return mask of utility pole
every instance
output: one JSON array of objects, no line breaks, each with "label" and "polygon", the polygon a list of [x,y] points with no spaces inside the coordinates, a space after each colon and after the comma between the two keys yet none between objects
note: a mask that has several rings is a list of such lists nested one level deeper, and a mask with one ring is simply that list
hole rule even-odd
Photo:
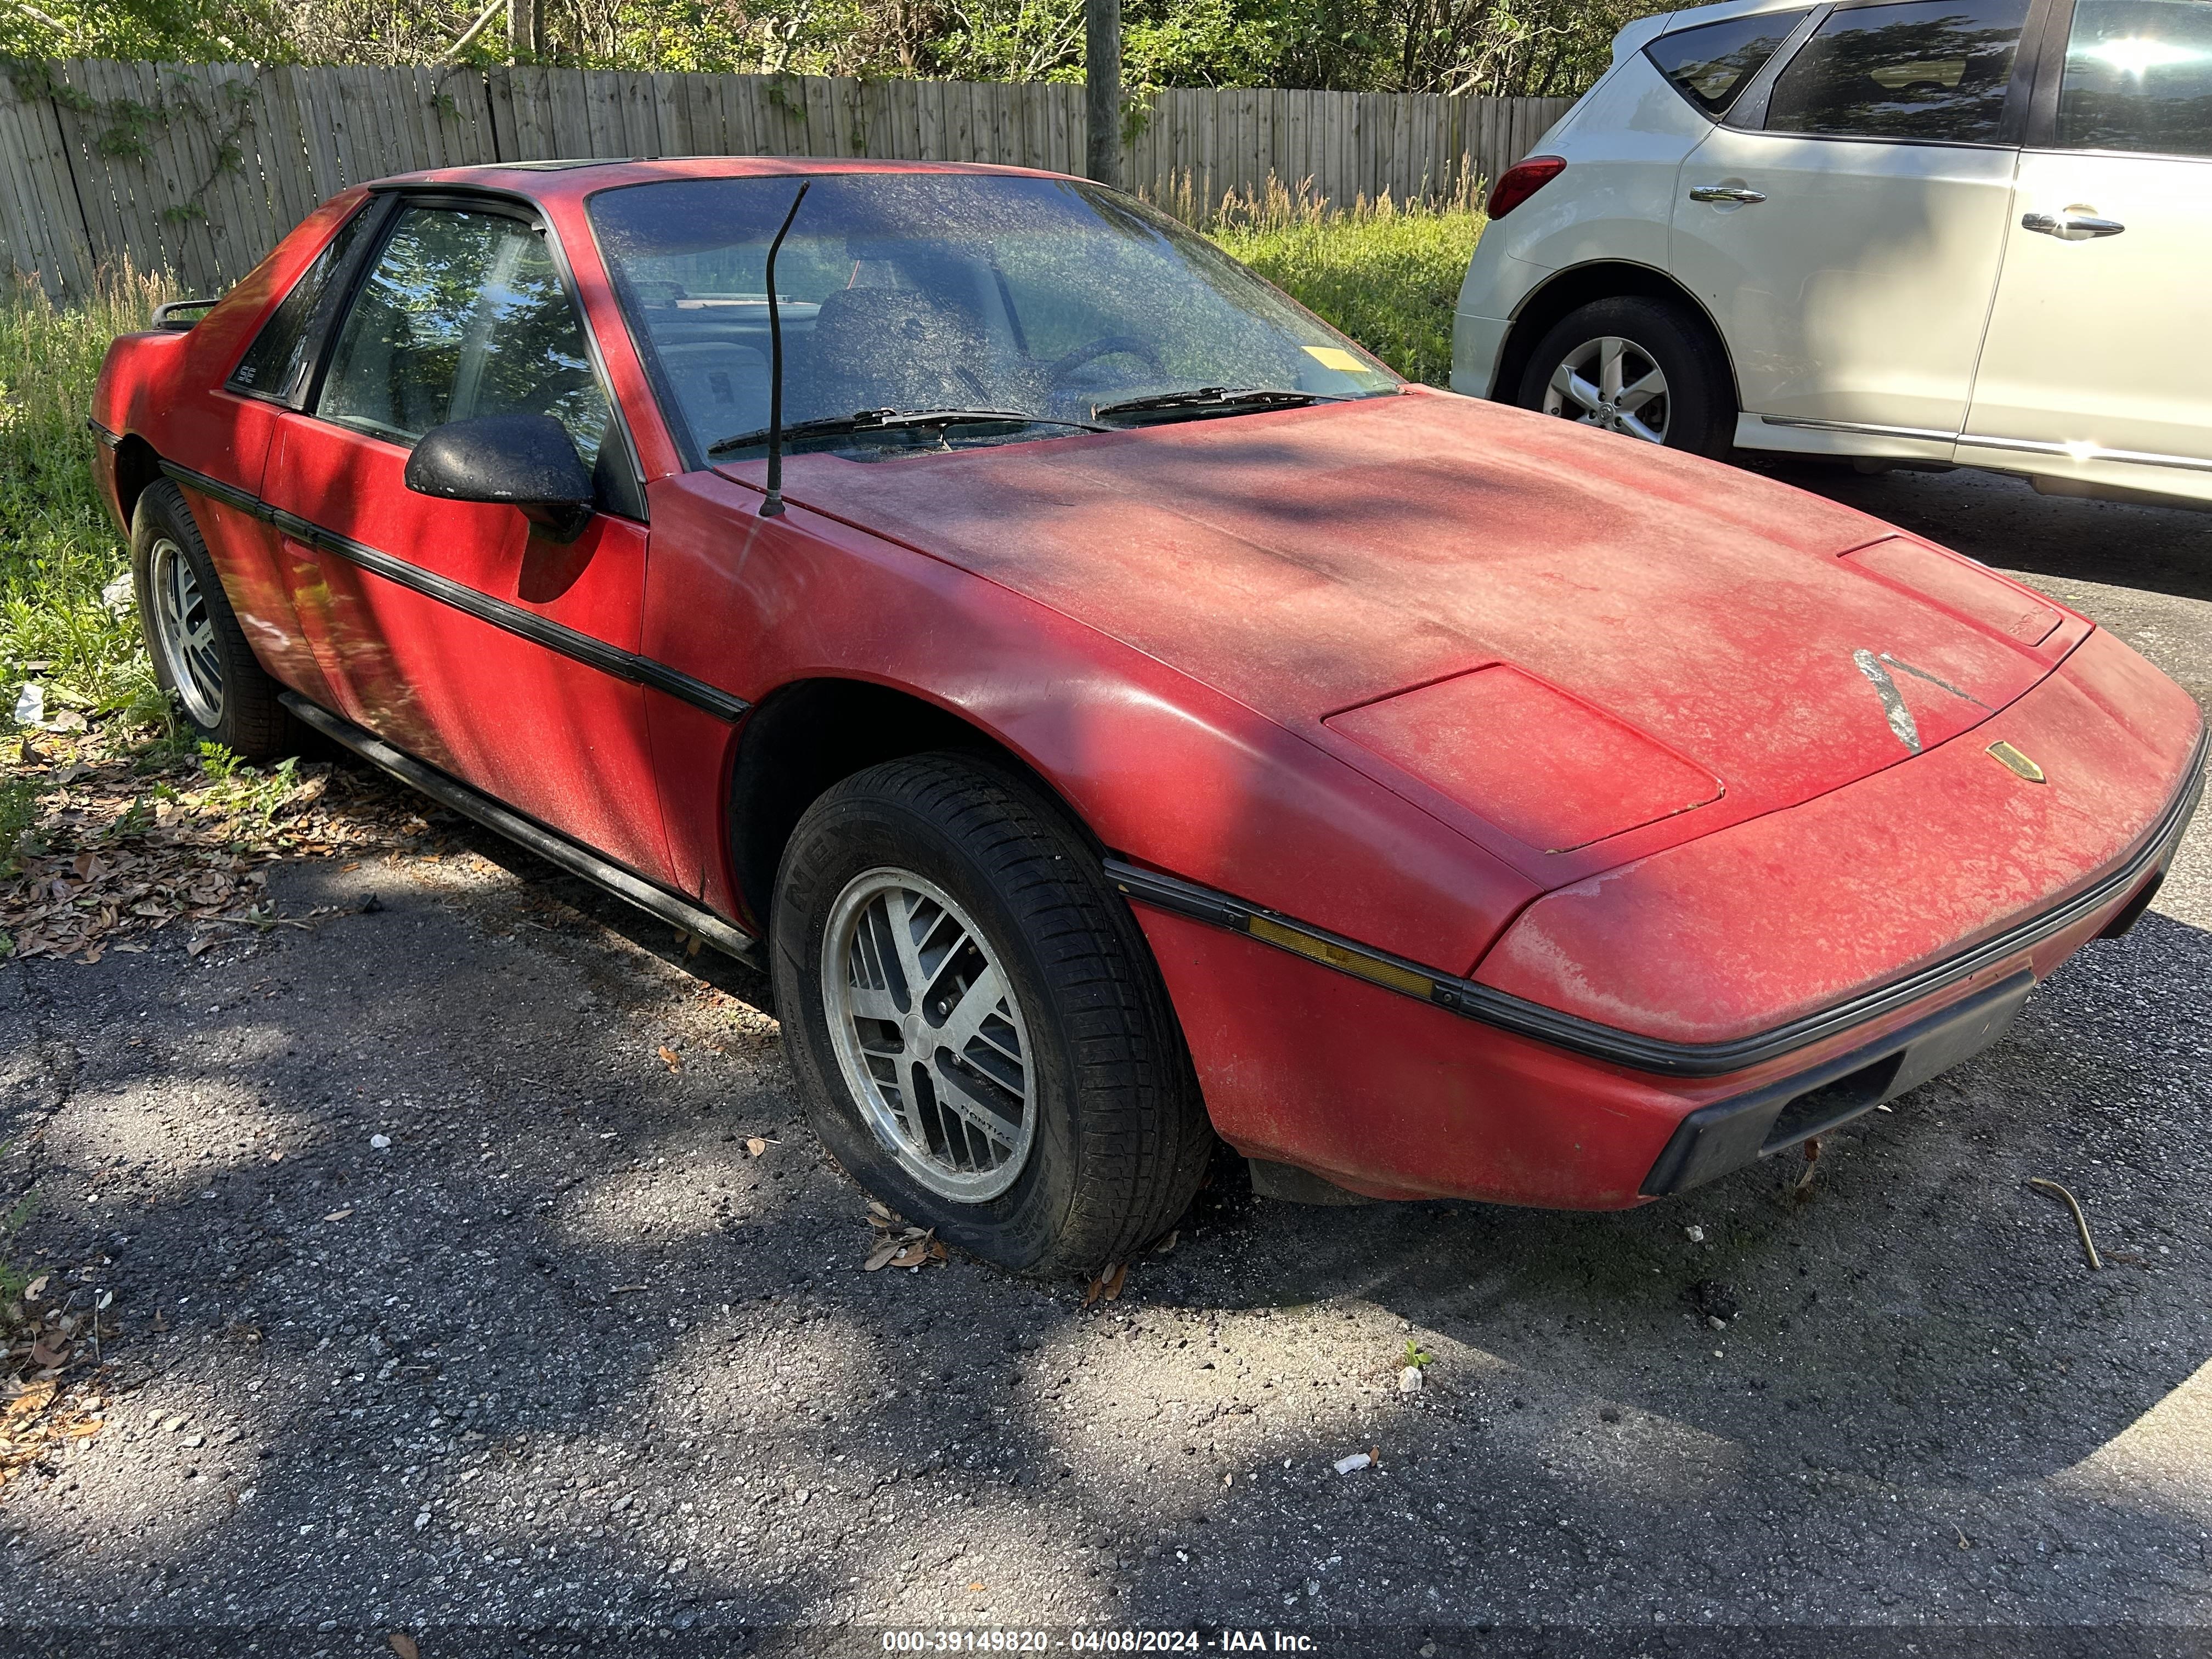
[{"label": "utility pole", "polygon": [[1121,49],[1120,0],[1085,0],[1086,57],[1087,177],[1115,189],[1121,185]]}]

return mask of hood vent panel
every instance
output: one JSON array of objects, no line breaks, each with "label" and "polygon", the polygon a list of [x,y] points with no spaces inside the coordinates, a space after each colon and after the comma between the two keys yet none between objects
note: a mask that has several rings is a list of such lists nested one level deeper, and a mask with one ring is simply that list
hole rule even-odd
[{"label": "hood vent panel", "polygon": [[1327,717],[1324,725],[1534,848],[1549,853],[1571,850],[1717,800],[1724,792],[1720,778],[1621,720],[1510,665],[1497,664]]}]

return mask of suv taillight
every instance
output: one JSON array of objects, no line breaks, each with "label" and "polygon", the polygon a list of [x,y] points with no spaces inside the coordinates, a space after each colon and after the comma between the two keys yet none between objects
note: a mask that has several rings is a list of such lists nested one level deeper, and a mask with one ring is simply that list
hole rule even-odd
[{"label": "suv taillight", "polygon": [[1561,157],[1540,155],[1529,157],[1508,169],[1497,181],[1491,191],[1486,208],[1487,216],[1493,220],[1504,217],[1564,170],[1568,163]]}]

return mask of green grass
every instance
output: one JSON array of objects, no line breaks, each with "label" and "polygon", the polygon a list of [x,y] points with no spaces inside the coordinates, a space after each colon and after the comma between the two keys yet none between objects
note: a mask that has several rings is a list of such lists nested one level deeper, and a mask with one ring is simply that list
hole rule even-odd
[{"label": "green grass", "polygon": [[1449,380],[1454,305],[1485,220],[1471,191],[1439,206],[1360,200],[1344,211],[1328,211],[1304,190],[1293,192],[1273,182],[1260,197],[1231,197],[1209,212],[1196,213],[1188,194],[1162,205],[1204,229],[1227,251],[1378,356],[1408,379],[1441,386]]},{"label": "green grass", "polygon": [[131,615],[118,616],[102,603],[101,589],[129,568],[128,552],[96,493],[89,466],[93,441],[85,424],[101,356],[115,334],[143,327],[153,306],[169,295],[166,283],[125,272],[102,279],[94,296],[71,307],[54,307],[36,287],[21,287],[0,305],[0,730],[5,730],[18,692],[27,678],[42,682],[49,715],[71,707],[90,714],[120,709],[149,720],[166,714]]}]

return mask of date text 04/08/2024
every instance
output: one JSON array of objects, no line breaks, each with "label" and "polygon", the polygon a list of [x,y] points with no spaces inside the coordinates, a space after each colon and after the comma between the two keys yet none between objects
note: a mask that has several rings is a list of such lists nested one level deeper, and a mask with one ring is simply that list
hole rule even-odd
[{"label": "date text 04/08/2024", "polygon": [[881,1644],[887,1653],[1036,1653],[1060,1650],[1094,1653],[1158,1654],[1195,1653],[1208,1650],[1225,1653],[1303,1653],[1315,1651],[1314,1638],[1304,1632],[1277,1630],[1227,1629],[1210,1637],[1195,1630],[1157,1630],[1078,1628],[1060,1638],[1047,1630],[899,1630],[884,1632]]}]

